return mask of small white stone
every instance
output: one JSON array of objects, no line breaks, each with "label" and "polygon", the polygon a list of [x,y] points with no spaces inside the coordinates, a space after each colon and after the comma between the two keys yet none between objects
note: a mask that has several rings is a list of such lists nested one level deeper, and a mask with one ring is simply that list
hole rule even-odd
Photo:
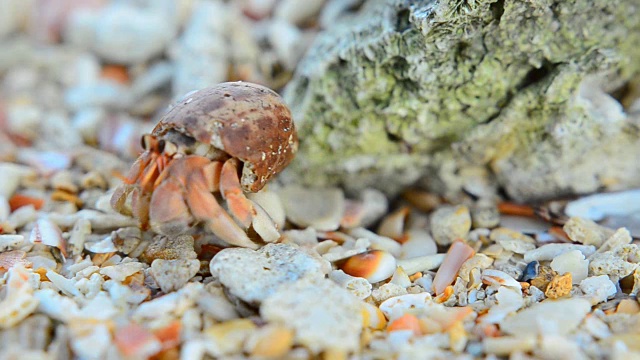
[{"label": "small white stone", "polygon": [[566,334],[574,330],[591,310],[591,305],[589,301],[579,298],[570,298],[572,299],[548,300],[534,304],[530,307],[508,317],[500,323],[501,330],[508,334],[521,336],[526,335],[543,335],[550,332],[562,335]]},{"label": "small white stone", "polygon": [[616,294],[617,290],[615,284],[610,280],[608,276],[604,275],[596,276],[589,277],[585,279],[580,282],[580,288],[585,294],[585,296],[590,297],[593,305],[602,302],[603,302],[612,297]]},{"label": "small white stone", "polygon": [[25,241],[25,237],[23,235],[19,235],[1,234],[0,237],[0,251],[14,250],[17,249],[23,245]]},{"label": "small white stone", "polygon": [[114,280],[120,282],[124,281],[126,278],[144,269],[147,266],[143,263],[137,262],[129,262],[127,263],[122,263],[117,265],[104,267],[98,272],[102,275],[104,275]]},{"label": "small white stone", "polygon": [[572,284],[578,284],[588,276],[588,270],[589,262],[579,250],[572,250],[556,257],[551,261],[550,265],[552,269],[562,275],[568,272],[572,274]]},{"label": "small white stone", "polygon": [[171,260],[155,259],[152,263],[150,272],[162,290],[162,291],[166,293],[180,289],[192,278],[196,275],[200,268],[200,261],[196,259],[181,259]]},{"label": "small white stone", "polygon": [[547,244],[533,250],[527,251],[524,255],[524,260],[528,263],[535,260],[540,261],[551,260],[558,256],[562,254],[573,250],[577,250],[581,252],[585,257],[589,257],[590,255],[594,254],[596,250],[595,246],[589,245],[567,244]]}]

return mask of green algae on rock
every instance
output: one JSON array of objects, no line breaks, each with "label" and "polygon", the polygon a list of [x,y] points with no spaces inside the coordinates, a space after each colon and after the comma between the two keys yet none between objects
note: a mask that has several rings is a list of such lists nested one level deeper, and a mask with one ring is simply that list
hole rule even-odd
[{"label": "green algae on rock", "polygon": [[[391,194],[418,181],[450,197],[463,189],[485,195],[496,184],[517,200],[531,200],[604,189],[618,189],[640,184],[640,163],[634,160],[640,153],[640,114],[625,107],[628,84],[638,77],[640,66],[640,15],[640,0],[555,1],[545,0],[523,2],[514,0],[434,1],[377,0],[368,2],[317,37],[284,94],[292,108],[302,139],[300,153],[288,173],[311,185],[341,185],[352,191],[374,186]],[[486,185],[478,191],[478,183]]]}]

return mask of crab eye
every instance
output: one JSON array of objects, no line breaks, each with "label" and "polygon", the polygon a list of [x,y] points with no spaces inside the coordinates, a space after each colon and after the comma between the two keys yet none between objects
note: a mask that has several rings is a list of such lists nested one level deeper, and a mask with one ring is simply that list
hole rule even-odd
[{"label": "crab eye", "polygon": [[153,136],[149,134],[146,134],[141,137],[141,147],[146,151],[150,149],[153,140]]},{"label": "crab eye", "polygon": [[164,142],[166,141],[162,139],[157,142],[156,150],[159,154],[160,153],[164,152],[166,142]]}]

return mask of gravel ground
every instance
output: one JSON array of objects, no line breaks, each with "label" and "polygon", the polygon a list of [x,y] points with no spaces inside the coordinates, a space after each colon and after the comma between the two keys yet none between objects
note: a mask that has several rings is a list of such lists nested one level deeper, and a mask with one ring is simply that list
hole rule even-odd
[{"label": "gravel ground", "polygon": [[[229,247],[204,220],[178,235],[141,229],[142,219],[112,209],[111,199],[141,151],[140,136],[151,131],[166,109],[191,90],[226,81],[244,80],[279,89],[288,79],[313,35],[347,10],[343,1],[299,1],[291,0],[106,2],[99,0],[29,1],[10,0],[0,3],[0,215],[0,359],[215,359],[401,359],[456,358],[626,359],[640,356],[640,306],[636,297],[640,288],[638,207],[640,193],[601,194],[572,201],[555,201],[536,207],[511,203],[499,198],[466,198],[454,205],[427,191],[409,189],[392,201],[376,190],[366,190],[353,199],[338,188],[311,189],[271,182],[259,192],[246,195],[256,211],[247,227],[248,247]],[[215,192],[215,198],[233,216],[233,194]],[[166,209],[179,212],[169,201]]]}]

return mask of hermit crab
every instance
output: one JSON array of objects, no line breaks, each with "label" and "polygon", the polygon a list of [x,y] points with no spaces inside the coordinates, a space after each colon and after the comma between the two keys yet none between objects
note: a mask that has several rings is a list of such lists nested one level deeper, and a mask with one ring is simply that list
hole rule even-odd
[{"label": "hermit crab", "polygon": [[127,177],[111,196],[111,205],[118,212],[137,217],[143,230],[150,228],[159,234],[174,235],[187,232],[198,223],[218,237],[231,245],[254,248],[258,246],[246,235],[250,227],[266,241],[273,241],[275,226],[263,209],[245,196],[245,192],[256,192],[263,188],[268,180],[285,168],[295,156],[298,144],[297,134],[289,110],[279,95],[266,87],[244,82],[230,82],[189,93],[163,116],[151,133],[142,137],[143,152],[132,166]]}]

